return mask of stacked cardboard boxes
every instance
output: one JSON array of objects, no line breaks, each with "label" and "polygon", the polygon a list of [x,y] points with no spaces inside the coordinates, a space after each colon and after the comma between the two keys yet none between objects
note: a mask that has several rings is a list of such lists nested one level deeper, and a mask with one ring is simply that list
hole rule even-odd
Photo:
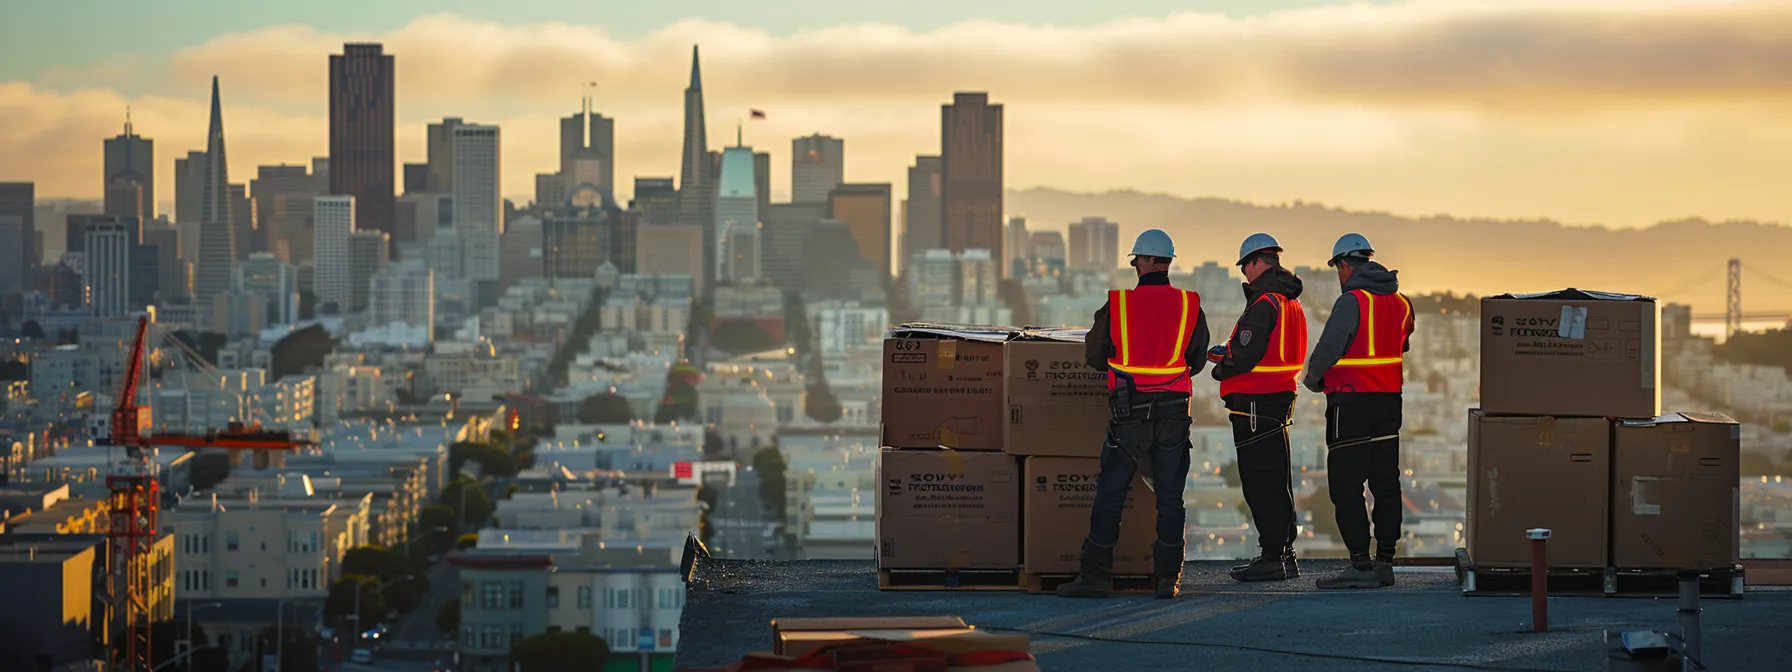
[{"label": "stacked cardboard boxes", "polygon": [[[1087,367],[1080,332],[1053,333],[899,327],[884,344],[883,450],[879,467],[878,536],[880,569],[1021,569],[1034,574],[1074,574],[1090,511],[1108,415],[1105,373]],[[1155,514],[1149,491],[1136,479],[1123,520],[1121,546],[1117,551],[1116,573],[1149,573]]]},{"label": "stacked cardboard boxes", "polygon": [[1649,297],[1568,290],[1546,294],[1497,296],[1482,300],[1481,367],[1481,408],[1470,412],[1467,546],[1477,567],[1517,568],[1530,566],[1528,528],[1551,528],[1548,563],[1552,568],[1683,569],[1729,567],[1737,561],[1736,497],[1740,427],[1730,418],[1683,413],[1661,414],[1658,309]]}]

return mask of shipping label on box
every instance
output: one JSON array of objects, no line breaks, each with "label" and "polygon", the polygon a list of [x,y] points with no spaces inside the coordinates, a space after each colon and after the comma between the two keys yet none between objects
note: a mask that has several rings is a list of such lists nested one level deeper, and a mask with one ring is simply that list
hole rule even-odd
[{"label": "shipping label on box", "polygon": [[1006,344],[1005,358],[1007,419],[1004,450],[1012,454],[1099,457],[1109,418],[1107,374],[1086,365],[1084,343],[1048,341],[1014,341]]},{"label": "shipping label on box", "polygon": [[1653,300],[1569,291],[1546,295],[1482,299],[1481,362],[1481,410],[1491,414],[1650,418],[1660,412],[1660,357],[1657,303]]},{"label": "shipping label on box", "polygon": [[878,471],[877,527],[879,568],[890,569],[992,568],[1011,569],[1020,565],[1020,472],[1017,458],[1004,453],[921,449],[885,449],[879,453]]},{"label": "shipping label on box", "polygon": [[[1026,572],[1034,574],[1072,574],[1079,571],[1082,544],[1088,530],[1100,467],[1098,458],[1036,456],[1025,459],[1023,562]],[[1113,572],[1117,574],[1148,574],[1152,572],[1151,556],[1156,536],[1156,507],[1154,495],[1137,474],[1126,498],[1118,542],[1115,548]]]},{"label": "shipping label on box", "polygon": [[883,390],[883,444],[903,448],[930,448],[945,447],[964,450],[1002,450],[1004,405],[1003,343],[931,338],[890,338],[884,343]]},{"label": "shipping label on box", "polygon": [[1558,418],[1546,416],[1490,416],[1476,409],[1469,415],[1467,547],[1476,566],[1497,568],[1530,567],[1532,546],[1525,533],[1534,527],[1553,530],[1548,546],[1548,563],[1555,568],[1604,568],[1607,563],[1609,468],[1611,462],[1610,423],[1602,418]]},{"label": "shipping label on box", "polygon": [[1726,416],[1674,412],[1654,419],[1620,421],[1614,429],[1614,455],[1612,503],[1612,564],[1621,569],[1713,569],[1733,566],[1739,558],[1738,487],[1740,476],[1740,425]]}]

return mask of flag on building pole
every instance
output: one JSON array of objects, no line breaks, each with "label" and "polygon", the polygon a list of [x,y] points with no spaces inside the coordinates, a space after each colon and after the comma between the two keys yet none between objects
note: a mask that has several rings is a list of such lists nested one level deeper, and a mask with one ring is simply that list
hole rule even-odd
[{"label": "flag on building pole", "polygon": [[762,111],[757,109],[750,109],[750,118],[757,120],[762,120],[766,118],[766,114]]}]

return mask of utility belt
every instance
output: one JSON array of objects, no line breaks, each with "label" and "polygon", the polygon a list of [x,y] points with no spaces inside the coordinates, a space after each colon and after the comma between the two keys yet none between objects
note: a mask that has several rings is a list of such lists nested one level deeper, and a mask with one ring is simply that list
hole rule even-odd
[{"label": "utility belt", "polygon": [[1387,435],[1354,439],[1333,444],[1329,442],[1327,446],[1328,451],[1337,449],[1369,444],[1385,441],[1399,439],[1399,434]]},{"label": "utility belt", "polygon": [[[1292,418],[1292,406],[1288,417],[1279,418],[1257,414],[1257,401],[1250,401],[1247,412],[1227,408],[1228,416],[1242,416],[1248,418],[1248,426],[1252,436],[1244,441],[1236,443],[1235,449],[1240,449],[1261,441],[1281,435],[1294,424]],[[1272,423],[1274,427],[1263,427]]]}]

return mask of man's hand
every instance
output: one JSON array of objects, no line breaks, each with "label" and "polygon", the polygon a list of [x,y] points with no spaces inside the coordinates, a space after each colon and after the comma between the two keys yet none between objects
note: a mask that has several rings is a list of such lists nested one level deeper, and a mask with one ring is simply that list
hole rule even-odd
[{"label": "man's hand", "polygon": [[1308,376],[1306,379],[1304,384],[1306,388],[1315,393],[1320,393],[1324,391],[1324,386],[1322,378]]},{"label": "man's hand", "polygon": [[1229,354],[1229,350],[1227,344],[1221,344],[1212,347],[1207,352],[1207,358],[1210,362],[1219,363],[1223,361]]}]

